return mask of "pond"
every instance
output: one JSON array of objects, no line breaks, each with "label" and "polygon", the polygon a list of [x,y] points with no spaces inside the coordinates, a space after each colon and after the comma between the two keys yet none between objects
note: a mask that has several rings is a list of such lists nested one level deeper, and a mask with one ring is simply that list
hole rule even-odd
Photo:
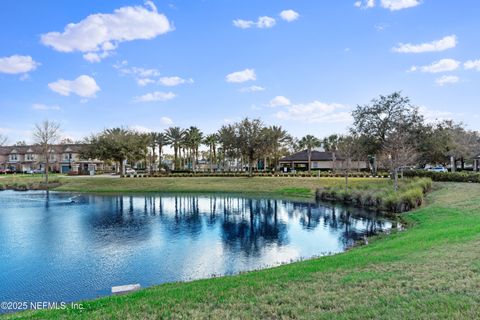
[{"label": "pond", "polygon": [[372,212],[329,204],[227,195],[154,194],[125,196],[86,195],[54,192],[36,191],[23,192],[3,191],[0,195],[0,301],[45,301],[68,302],[94,298],[110,294],[112,286],[139,283],[143,287],[169,282],[211,277],[215,275],[225,275],[277,265],[305,258],[341,252],[366,235],[390,229],[393,223]]}]

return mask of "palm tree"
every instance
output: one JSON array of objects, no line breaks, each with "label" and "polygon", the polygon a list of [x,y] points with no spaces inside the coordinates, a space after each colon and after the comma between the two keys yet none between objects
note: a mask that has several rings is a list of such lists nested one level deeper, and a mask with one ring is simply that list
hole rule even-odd
[{"label": "palm tree", "polygon": [[204,140],[204,144],[209,147],[210,170],[210,172],[213,172],[213,164],[215,157],[216,159],[215,151],[218,138],[216,134],[210,134],[206,136]]},{"label": "palm tree", "polygon": [[159,133],[154,132],[150,132],[152,133],[149,133],[149,146],[152,150],[152,156],[149,169],[150,173],[152,173],[155,160],[156,156],[155,153],[157,145],[158,137]]},{"label": "palm tree", "polygon": [[317,148],[321,146],[321,141],[317,138],[312,135],[306,135],[299,141],[299,145],[303,148],[307,150],[308,156],[308,172],[310,175],[311,171],[311,157],[312,149]]},{"label": "palm tree", "polygon": [[338,144],[340,143],[340,139],[338,135],[337,134],[333,134],[329,136],[325,138],[324,138],[322,143],[325,150],[326,151],[328,151],[332,153],[332,168],[334,172],[336,168],[336,152],[338,148]]},{"label": "palm tree", "polygon": [[120,170],[120,175],[122,178],[125,173],[125,163],[128,157],[128,153],[124,147],[124,143],[127,139],[127,137],[132,133],[131,130],[127,129],[123,127],[115,127],[117,128],[112,128],[104,130],[104,136],[109,145],[113,146],[117,149],[118,155],[117,159],[114,160],[120,165],[116,168]]},{"label": "palm tree", "polygon": [[281,150],[283,146],[287,143],[293,142],[291,137],[286,130],[285,130],[280,126],[270,126],[268,129],[268,133],[269,141],[271,149],[272,156],[275,164],[275,168],[277,168],[279,159],[281,155]]},{"label": "palm tree", "polygon": [[193,171],[196,171],[196,167],[198,160],[199,147],[201,144],[203,140],[203,134],[198,127],[192,126],[186,131],[185,138],[185,143],[186,147],[190,149],[191,154],[190,158],[191,158],[192,167]]},{"label": "palm tree", "polygon": [[179,150],[181,146],[185,132],[185,130],[184,130],[179,127],[169,127],[169,128],[165,130],[165,133],[166,141],[168,141],[168,144],[172,146],[174,150],[174,169],[178,169],[179,165],[178,158]]},{"label": "palm tree", "polygon": [[158,165],[159,171],[162,167],[162,155],[163,147],[168,144],[166,134],[162,133],[157,133],[156,139],[156,143],[158,147],[159,155],[159,167]]}]

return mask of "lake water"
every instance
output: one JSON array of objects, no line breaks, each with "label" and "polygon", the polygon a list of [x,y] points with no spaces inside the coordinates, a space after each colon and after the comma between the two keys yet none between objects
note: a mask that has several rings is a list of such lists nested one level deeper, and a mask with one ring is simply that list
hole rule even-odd
[{"label": "lake water", "polygon": [[181,281],[235,273],[277,265],[299,259],[344,251],[358,239],[392,227],[391,223],[372,212],[320,203],[310,203],[262,198],[252,198],[229,195],[183,195],[165,194],[124,196],[103,196],[50,192],[49,196],[43,191],[16,192],[3,190],[0,194],[0,301],[67,301],[76,301],[110,294],[111,286],[138,283],[145,287],[166,282]]}]

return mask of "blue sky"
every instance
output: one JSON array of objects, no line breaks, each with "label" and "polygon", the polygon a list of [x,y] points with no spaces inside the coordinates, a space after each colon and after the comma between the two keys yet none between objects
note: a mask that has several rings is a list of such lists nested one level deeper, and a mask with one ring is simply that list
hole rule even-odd
[{"label": "blue sky", "polygon": [[465,122],[470,129],[480,130],[480,44],[478,40],[480,3],[473,0],[448,1],[420,0],[265,0],[113,1],[33,1],[4,1],[0,13],[0,133],[8,136],[10,144],[20,139],[29,141],[34,123],[47,119],[60,122],[65,136],[77,139],[108,127],[124,125],[141,130],[162,130],[169,126],[198,126],[207,133],[214,132],[223,124],[246,117],[259,117],[267,124],[281,125],[296,136],[313,134],[319,137],[345,131],[351,121],[349,113],[357,104],[365,104],[378,95],[400,90],[412,100],[430,120],[449,118]]}]

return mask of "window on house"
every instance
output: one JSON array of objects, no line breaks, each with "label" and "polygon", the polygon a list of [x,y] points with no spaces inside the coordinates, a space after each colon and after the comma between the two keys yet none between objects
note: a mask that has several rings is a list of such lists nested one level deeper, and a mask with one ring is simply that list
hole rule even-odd
[{"label": "window on house", "polygon": [[18,159],[16,154],[12,154],[11,156],[10,154],[10,161],[17,161]]}]

